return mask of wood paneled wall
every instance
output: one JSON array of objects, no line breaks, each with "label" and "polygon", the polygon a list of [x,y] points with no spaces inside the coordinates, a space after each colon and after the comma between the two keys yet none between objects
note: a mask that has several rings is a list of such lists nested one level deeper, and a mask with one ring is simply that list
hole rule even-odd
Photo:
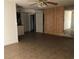
[{"label": "wood paneled wall", "polygon": [[63,33],[64,31],[64,7],[56,7],[49,9],[45,9],[44,12],[44,32],[49,34],[58,33]]}]

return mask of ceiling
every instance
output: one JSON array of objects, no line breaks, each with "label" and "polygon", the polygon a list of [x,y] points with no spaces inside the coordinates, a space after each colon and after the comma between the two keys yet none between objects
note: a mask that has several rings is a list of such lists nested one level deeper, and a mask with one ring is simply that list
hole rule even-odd
[{"label": "ceiling", "polygon": [[[38,5],[31,6],[33,5],[30,5],[34,3],[39,0],[15,0],[16,4],[23,7],[24,8],[33,8],[37,9],[40,8],[36,6]],[[67,6],[74,5],[74,0],[47,0],[49,1],[58,3],[58,6]],[[50,5],[46,8],[51,7],[56,7],[54,5]]]}]

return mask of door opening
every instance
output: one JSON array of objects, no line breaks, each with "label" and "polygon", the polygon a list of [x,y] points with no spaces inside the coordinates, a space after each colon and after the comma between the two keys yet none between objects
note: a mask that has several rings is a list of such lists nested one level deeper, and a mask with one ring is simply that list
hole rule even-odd
[{"label": "door opening", "polygon": [[32,15],[30,15],[30,27],[31,31],[30,29],[31,32],[36,32],[36,15],[34,14]]}]

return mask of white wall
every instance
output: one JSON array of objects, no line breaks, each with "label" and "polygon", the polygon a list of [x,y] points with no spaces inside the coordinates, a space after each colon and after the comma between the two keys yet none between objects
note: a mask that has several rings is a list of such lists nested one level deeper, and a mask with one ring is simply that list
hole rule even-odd
[{"label": "white wall", "polygon": [[72,19],[71,24],[71,28],[74,32],[74,10],[72,10]]},{"label": "white wall", "polygon": [[[43,11],[42,10],[34,10],[34,9],[22,9],[20,8],[21,10],[19,10],[19,12],[21,12],[21,19],[24,20],[24,32],[31,31],[30,25],[31,26],[30,21],[32,20],[30,19],[30,15],[35,14],[36,13],[36,32],[43,32]],[[18,11],[18,10],[17,11]],[[26,14],[27,13],[27,14]]]},{"label": "white wall", "polygon": [[18,26],[18,35],[21,36],[19,35],[24,35],[24,26],[22,25],[23,26]]},{"label": "white wall", "polygon": [[[31,26],[30,28],[31,24],[30,25],[31,18],[30,20],[30,15],[35,14],[35,9],[27,9],[21,8],[17,8],[17,12],[20,12],[21,13],[21,17],[22,23],[24,27],[24,32],[32,31],[31,30]],[[22,32],[20,31],[19,31],[20,33]]]},{"label": "white wall", "polygon": [[37,10],[36,13],[36,32],[43,32],[43,11],[41,10]]},{"label": "white wall", "polygon": [[14,0],[4,0],[4,14],[5,12],[4,17],[4,45],[8,45],[11,44],[19,42],[18,41],[17,29],[17,25],[16,14],[16,5]]},{"label": "white wall", "polygon": [[31,29],[31,25],[30,21],[31,23],[30,15],[35,14],[35,9],[22,9],[23,12],[28,13],[26,14],[25,25],[25,32],[29,31],[30,33]]},{"label": "white wall", "polygon": [[21,12],[21,17],[22,23],[24,26],[24,32],[26,32],[30,31],[30,24],[29,26],[30,21],[28,13],[24,12]]},{"label": "white wall", "polygon": [[26,12],[30,14],[34,14],[35,13],[35,9],[23,9],[22,11]]}]

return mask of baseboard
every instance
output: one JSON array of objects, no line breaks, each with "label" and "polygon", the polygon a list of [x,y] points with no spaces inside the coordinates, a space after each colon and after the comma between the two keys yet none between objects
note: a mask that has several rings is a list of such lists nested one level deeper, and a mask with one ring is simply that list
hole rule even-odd
[{"label": "baseboard", "polygon": [[17,41],[12,42],[14,41],[4,44],[4,48],[6,46],[8,46],[19,42]]}]

